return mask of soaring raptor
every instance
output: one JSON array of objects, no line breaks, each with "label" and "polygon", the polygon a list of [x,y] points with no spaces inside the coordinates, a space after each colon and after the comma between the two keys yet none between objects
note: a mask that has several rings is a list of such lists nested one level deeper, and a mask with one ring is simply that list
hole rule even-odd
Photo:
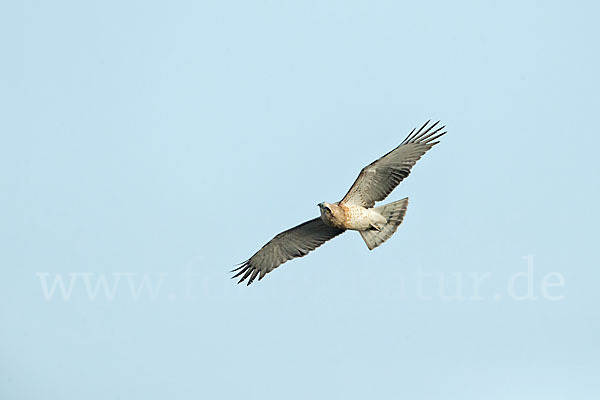
[{"label": "soaring raptor", "polygon": [[428,120],[420,129],[412,131],[400,145],[385,155],[362,169],[358,177],[341,201],[334,203],[323,202],[318,204],[321,216],[278,234],[251,257],[231,272],[236,272],[233,278],[240,276],[239,284],[248,278],[247,285],[251,284],[258,275],[259,281],[269,272],[290,259],[304,256],[327,241],[348,230],[355,230],[359,232],[370,251],[379,246],[393,235],[403,220],[408,203],[408,198],[374,208],[375,202],[384,200],[401,181],[408,176],[412,167],[428,150],[438,143],[437,139],[446,133],[443,126],[439,126],[439,121],[432,125]]}]

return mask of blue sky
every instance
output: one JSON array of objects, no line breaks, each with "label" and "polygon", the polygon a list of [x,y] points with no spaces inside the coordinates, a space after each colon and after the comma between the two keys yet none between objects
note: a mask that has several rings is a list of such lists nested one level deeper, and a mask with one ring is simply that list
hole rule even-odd
[{"label": "blue sky", "polygon": [[[1,3],[0,155],[2,272],[0,283],[0,396],[7,399],[302,398],[527,399],[598,398],[600,302],[597,238],[599,192],[598,133],[598,6],[593,2],[212,2],[22,2]],[[317,202],[340,200],[362,167],[398,145],[410,130],[429,119],[442,120],[449,133],[424,157],[387,201],[410,197],[406,219],[390,241],[370,253],[357,233],[348,232],[304,258],[288,262],[251,287],[235,285],[228,271],[281,231],[318,215]]]}]

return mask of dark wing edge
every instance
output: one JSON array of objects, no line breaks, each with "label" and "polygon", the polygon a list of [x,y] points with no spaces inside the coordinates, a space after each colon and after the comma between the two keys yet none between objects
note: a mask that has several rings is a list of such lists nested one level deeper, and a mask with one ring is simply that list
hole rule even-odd
[{"label": "dark wing edge", "polygon": [[241,275],[238,284],[248,279],[247,285],[249,285],[254,281],[256,277],[260,280],[269,272],[291,259],[305,256],[311,251],[317,248],[327,241],[341,234],[344,230],[326,225],[320,217],[308,221],[278,234],[251,257],[247,260],[240,264],[241,265],[230,272],[237,272],[232,278],[236,278]]},{"label": "dark wing edge", "polygon": [[[426,152],[439,142],[437,139],[446,134],[445,126],[439,126],[440,120],[429,126],[431,120],[429,120],[418,129],[413,129],[401,143],[395,148],[362,169],[355,181],[339,203],[343,204],[353,200],[355,196],[360,196],[364,206],[373,207],[375,202],[385,199],[400,182],[408,176],[412,167],[421,157]],[[394,164],[387,166],[386,171],[379,178],[384,180],[386,185],[373,195],[375,199],[362,199],[360,189],[368,189],[371,181],[377,178],[376,173],[376,167],[386,163],[391,158],[398,155],[406,156],[403,160],[395,160]],[[402,149],[406,149],[406,154],[401,153]]]}]

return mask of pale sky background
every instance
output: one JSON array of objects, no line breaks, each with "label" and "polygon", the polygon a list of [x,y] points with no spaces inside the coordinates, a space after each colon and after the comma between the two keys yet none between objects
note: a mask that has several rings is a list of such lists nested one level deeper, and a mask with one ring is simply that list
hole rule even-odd
[{"label": "pale sky background", "polygon": [[[162,2],[3,1],[0,5],[0,182],[2,189],[0,219],[0,399],[278,399],[283,398],[530,399],[600,399],[600,269],[598,253],[599,159],[599,6],[593,1],[433,2]],[[430,118],[447,124],[448,133],[387,200],[411,197],[406,219],[392,239],[371,253],[356,232],[347,233],[304,258],[288,262],[251,287],[235,285],[228,271],[281,231],[318,215],[317,202],[340,200],[362,167],[398,145],[410,130]],[[89,297],[85,279],[92,288],[104,277],[115,292]],[[73,289],[64,299],[58,286],[48,293],[57,277]],[[145,277],[155,290],[136,292]],[[483,279],[475,294],[472,274]],[[460,298],[446,298],[456,293],[457,282],[462,284]]]}]

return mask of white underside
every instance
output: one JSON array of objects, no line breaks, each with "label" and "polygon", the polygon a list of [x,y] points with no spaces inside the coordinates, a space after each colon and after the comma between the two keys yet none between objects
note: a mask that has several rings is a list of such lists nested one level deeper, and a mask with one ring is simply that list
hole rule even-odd
[{"label": "white underside", "polygon": [[377,229],[383,226],[387,222],[384,217],[372,208],[368,209],[360,206],[346,206],[349,217],[346,222],[346,228],[352,230],[363,231],[361,230]]}]

